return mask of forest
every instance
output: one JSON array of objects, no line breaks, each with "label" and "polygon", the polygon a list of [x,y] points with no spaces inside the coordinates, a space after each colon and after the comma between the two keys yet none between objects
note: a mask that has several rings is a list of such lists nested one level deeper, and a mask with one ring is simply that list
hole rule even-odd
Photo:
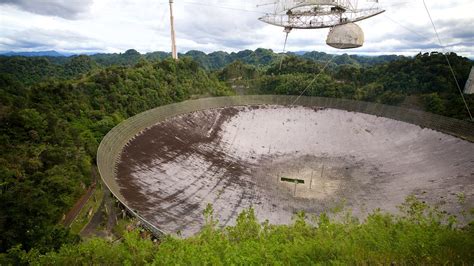
[{"label": "forest", "polygon": [[236,225],[223,228],[218,227],[212,206],[208,205],[203,213],[206,223],[197,235],[185,239],[168,236],[158,242],[147,235],[136,230],[130,231],[124,229],[122,241],[113,243],[101,238],[92,238],[77,244],[66,244],[56,251],[52,251],[42,255],[35,248],[27,252],[20,249],[12,249],[3,259],[7,263],[38,265],[168,265],[309,265],[317,264],[332,265],[470,265],[474,260],[474,226],[473,222],[459,230],[455,217],[427,205],[413,197],[408,197],[400,207],[400,215],[395,215],[374,211],[362,223],[342,207],[331,214],[323,213],[318,216],[309,216],[302,212],[296,214],[291,225],[274,225],[257,220],[253,208],[245,210],[239,214]]},{"label": "forest", "polygon": [[[62,242],[74,241],[75,237],[69,235],[67,230],[57,225],[63,215],[84,191],[91,181],[91,166],[94,162],[97,148],[102,138],[111,128],[124,119],[153,107],[183,100],[199,95],[218,96],[231,94],[231,90],[215,77],[201,69],[194,61],[184,59],[176,63],[169,59],[153,63],[144,61],[131,68],[117,66],[99,70],[85,77],[66,81],[52,80],[28,86],[11,75],[2,73],[0,79],[1,89],[0,134],[1,142],[0,187],[0,230],[1,234],[0,247],[1,253],[20,243],[26,251],[34,247],[44,250],[59,247]],[[33,58],[32,63],[39,63]]]},{"label": "forest", "polygon": [[[421,54],[411,57],[391,55],[373,57],[354,55],[332,55],[321,52],[291,53],[281,54],[275,53],[271,50],[260,48],[254,51],[248,50],[230,53],[220,51],[208,54],[198,51],[191,51],[179,55],[183,58],[189,58],[210,75],[216,76],[228,86],[242,88],[236,93],[257,94],[298,94],[305,91],[304,95],[343,98],[375,102],[425,110],[429,112],[461,119],[469,118],[458,88],[449,68],[444,54],[436,52]],[[90,56],[85,55],[66,57],[40,57],[0,56],[0,72],[27,86],[48,81],[65,81],[78,78],[111,67],[132,68],[143,63],[160,61],[171,56],[165,52],[157,52],[141,54],[135,50],[131,49],[121,54],[98,54]],[[453,67],[459,86],[463,89],[473,63],[470,59],[459,56],[454,53],[446,54]],[[471,110],[474,103],[473,95],[464,95]],[[314,74],[319,74],[316,81],[311,83]],[[324,68],[323,73],[318,73]]]},{"label": "forest", "polygon": [[[398,217],[376,212],[363,224],[352,220],[341,223],[329,220],[324,216],[318,217],[315,226],[296,216],[295,224],[288,226],[274,226],[256,221],[251,209],[242,213],[235,227],[224,229],[215,228],[211,208],[206,215],[210,221],[200,234],[192,238],[183,240],[168,238],[158,245],[131,232],[125,234],[124,241],[115,246],[99,238],[84,242],[60,223],[66,213],[92,182],[91,169],[94,165],[98,144],[109,130],[128,117],[158,106],[194,98],[241,94],[286,94],[344,98],[381,103],[419,109],[438,114],[465,120],[469,118],[443,54],[434,52],[411,57],[395,56],[368,57],[349,55],[334,56],[319,52],[278,54],[266,49],[234,53],[218,52],[207,54],[197,51],[191,51],[182,55],[179,61],[172,61],[167,53],[157,52],[143,55],[134,50],[129,50],[122,54],[100,54],[91,56],[53,57],[0,57],[0,229],[0,264],[30,263],[35,264],[88,264],[89,260],[111,264],[127,262],[134,264],[156,263],[167,264],[181,255],[181,264],[199,263],[205,258],[220,264],[234,264],[261,263],[258,258],[271,256],[291,264],[329,260],[335,263],[373,263],[390,264],[390,260],[405,263],[420,261],[427,263],[473,263],[474,236],[473,224],[461,229],[444,222],[430,208],[413,200],[406,215]],[[473,64],[471,60],[449,52],[448,57],[463,89]],[[467,104],[474,110],[474,95],[466,95]],[[189,257],[188,252],[203,255],[194,261]],[[351,237],[341,242],[342,232],[348,232]],[[440,246],[450,247],[445,251],[439,251]],[[363,254],[358,257],[350,257],[351,253]],[[391,240],[397,248],[389,245]]]}]

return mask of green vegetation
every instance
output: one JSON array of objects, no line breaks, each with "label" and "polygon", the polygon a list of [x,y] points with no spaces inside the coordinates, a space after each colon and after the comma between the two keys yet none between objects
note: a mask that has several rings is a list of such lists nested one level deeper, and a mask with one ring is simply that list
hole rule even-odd
[{"label": "green vegetation", "polygon": [[[0,73],[6,73],[14,75],[22,82],[30,84],[52,78],[72,78],[76,75],[80,75],[99,67],[120,66],[132,67],[144,60],[152,61],[163,60],[170,57],[170,53],[162,52],[155,52],[142,55],[135,50],[131,49],[121,54],[97,54],[89,56],[55,57],[28,57],[16,56],[10,57],[4,56],[0,56]],[[236,61],[240,61],[245,64],[264,68],[275,62],[280,62],[281,55],[274,53],[272,50],[260,48],[254,51],[246,50],[235,53],[230,53],[219,51],[208,54],[198,51],[190,51],[184,54],[180,54],[180,57],[184,57],[191,58],[206,70],[218,70]],[[335,65],[351,64],[367,66],[396,60],[404,57],[392,55],[388,56],[369,57],[341,55],[336,57],[334,61]],[[333,55],[317,52],[311,52],[300,55],[290,53],[286,54],[296,56],[318,62],[324,62],[331,59]]]},{"label": "green vegetation", "polygon": [[[395,55],[371,57],[344,54],[335,56],[319,52],[311,52],[300,54],[288,53],[284,55],[275,53],[271,50],[261,48],[254,51],[246,50],[235,53],[215,52],[208,54],[198,51],[190,51],[180,56],[186,60],[192,59],[196,68],[203,69],[210,75],[214,76],[234,87],[238,93],[267,94],[299,94],[305,90],[304,95],[343,98],[375,102],[386,104],[406,106],[460,119],[467,119],[468,115],[447,63],[444,55],[436,52],[416,55],[414,58]],[[106,67],[114,66],[113,69],[128,68],[163,60],[169,57],[168,53],[156,52],[143,55],[132,49],[122,54],[99,54],[90,56],[56,57],[0,57],[0,73],[7,74],[23,85],[31,85],[43,81],[78,79],[89,73],[99,73]],[[473,63],[468,59],[452,53],[447,55],[454,69],[460,86],[464,87]],[[474,95],[466,95],[469,107],[474,110]],[[315,82],[311,83],[315,75],[321,71],[326,62],[330,62]],[[406,102],[407,95],[416,100],[416,105]]]},{"label": "green vegetation", "polygon": [[[265,49],[232,53],[218,52],[207,54],[191,50],[177,62],[167,59],[168,54],[159,52],[142,55],[132,49],[122,54],[64,57],[0,57],[0,203],[0,253],[9,252],[1,257],[13,263],[20,258],[36,263],[68,262],[66,254],[82,254],[84,258],[74,257],[73,263],[89,263],[92,257],[99,263],[106,261],[142,263],[155,261],[162,265],[173,259],[183,264],[196,263],[200,260],[226,264],[260,263],[262,258],[289,263],[328,261],[336,263],[387,263],[391,260],[404,263],[472,262],[472,255],[466,254],[463,248],[472,246],[472,226],[459,230],[441,223],[423,221],[377,213],[361,225],[352,220],[343,222],[329,221],[323,216],[312,222],[300,218],[291,226],[261,225],[255,220],[251,211],[244,212],[237,227],[220,230],[209,224],[198,236],[184,240],[167,238],[158,246],[147,240],[141,240],[133,233],[128,234],[122,243],[112,244],[97,238],[81,244],[75,230],[69,230],[60,225],[60,220],[92,182],[91,167],[95,162],[97,148],[104,135],[117,124],[131,116],[155,107],[196,97],[228,95],[235,93],[284,94],[320,96],[352,99],[412,107],[447,116],[466,120],[467,114],[443,55],[438,53],[420,54],[412,58],[396,56],[370,57],[337,55],[322,73],[323,65],[333,57],[324,53],[313,52],[300,55],[287,53],[280,66],[282,56]],[[454,54],[448,54],[461,86],[465,84],[472,62]],[[474,95],[466,95],[469,106],[474,110]],[[45,257],[36,256],[47,253]]]},{"label": "green vegetation", "polygon": [[102,182],[99,182],[95,188],[93,193],[89,199],[80,211],[77,216],[75,220],[74,220],[69,227],[72,234],[79,234],[86,225],[88,224],[94,213],[96,213],[101,205],[104,193]]},{"label": "green vegetation", "polygon": [[58,248],[64,243],[76,243],[78,238],[58,224],[62,217],[92,182],[90,167],[94,162],[98,145],[105,134],[119,122],[133,115],[157,106],[184,100],[196,95],[227,95],[231,91],[214,77],[198,67],[197,63],[184,58],[177,63],[171,60],[166,60],[153,63],[144,61],[133,67],[111,67],[98,70],[87,76],[79,79],[63,81],[54,80],[27,86],[11,75],[0,73],[1,90],[0,95],[0,147],[2,151],[0,158],[0,253],[18,245],[25,250],[36,248],[41,252]]},{"label": "green vegetation", "polygon": [[[235,87],[244,85],[250,93],[265,94],[299,95],[304,91],[304,95],[311,96],[342,98],[393,105],[409,106],[442,115],[462,119],[468,119],[469,117],[447,63],[444,55],[439,53],[430,54],[420,54],[412,58],[401,57],[394,61],[368,66],[364,66],[349,60],[341,61],[339,65],[334,63],[329,64],[324,72],[320,73],[325,64],[305,58],[294,56],[288,56],[284,58],[280,69],[280,61],[275,61],[264,68],[260,68],[238,61],[228,65],[219,72],[220,79]],[[466,82],[473,63],[469,60],[452,53],[447,55],[450,60],[458,79],[459,84],[463,87]],[[420,99],[415,106],[410,106],[405,101],[408,96]],[[474,111],[474,95],[465,95],[468,105]],[[339,60],[343,56],[335,57],[333,61]],[[318,75],[313,83],[314,75]]]},{"label": "green vegetation", "polygon": [[317,217],[308,217],[303,213],[296,214],[292,225],[272,225],[267,222],[261,223],[256,219],[253,209],[243,211],[239,216],[235,226],[219,228],[209,205],[204,214],[207,223],[198,235],[185,239],[167,237],[157,244],[146,238],[141,238],[138,232],[125,233],[123,241],[116,243],[112,243],[102,239],[91,239],[77,245],[65,245],[59,251],[40,256],[34,249],[28,253],[14,250],[3,259],[18,258],[24,263],[35,265],[82,265],[90,263],[112,265],[142,265],[146,264],[163,265],[264,265],[272,264],[299,265],[322,264],[351,265],[411,265],[415,264],[436,265],[456,264],[461,265],[471,265],[474,261],[474,223],[462,229],[458,229],[454,218],[426,205],[411,196],[401,207],[401,214],[397,216],[375,211],[362,223],[347,213],[342,213],[334,219],[324,213]]},{"label": "green vegetation", "polygon": [[97,63],[90,57],[82,55],[69,58],[35,57],[4,57],[0,56],[0,73],[10,75],[17,81],[23,84],[31,85],[37,83],[35,82],[57,79],[64,80],[80,76],[98,68]]}]

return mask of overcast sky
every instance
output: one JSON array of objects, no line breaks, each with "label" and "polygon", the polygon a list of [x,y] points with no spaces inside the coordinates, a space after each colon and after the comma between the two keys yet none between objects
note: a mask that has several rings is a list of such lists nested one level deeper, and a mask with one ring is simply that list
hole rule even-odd
[{"label": "overcast sky", "polygon": [[[87,53],[94,52],[122,52],[131,48],[143,53],[154,51],[170,51],[169,28],[169,13],[168,0],[0,0],[0,51],[33,51],[54,50],[62,52]],[[258,0],[175,0],[175,19],[178,50],[184,52],[191,50],[200,50],[206,52],[222,50],[230,52],[246,49],[268,48],[280,53],[283,47],[284,35],[281,28],[265,24],[257,20],[265,10],[261,7],[257,8]],[[421,0],[379,0],[380,6],[386,9],[385,13],[359,23],[365,33],[365,43],[362,48],[340,51],[325,45],[325,40],[328,30],[294,30],[289,37],[287,51],[322,51],[330,53],[344,52],[375,55],[382,54],[399,54],[412,55],[420,52],[441,50]],[[425,0],[429,8],[446,51],[453,51],[461,55],[474,58],[474,0]]]}]

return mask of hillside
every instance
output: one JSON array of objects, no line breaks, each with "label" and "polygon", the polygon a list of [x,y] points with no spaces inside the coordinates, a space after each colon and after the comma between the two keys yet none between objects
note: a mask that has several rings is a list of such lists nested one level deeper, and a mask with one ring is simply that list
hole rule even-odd
[{"label": "hillside", "polygon": [[[356,64],[341,64],[329,63],[322,73],[326,63],[303,58],[296,56],[287,56],[281,61],[273,62],[263,67],[258,67],[238,61],[233,62],[218,72],[219,78],[244,93],[270,94],[300,95],[343,98],[387,104],[408,106],[438,114],[463,119],[470,118],[443,54],[434,52],[430,54],[419,54],[412,58],[400,58],[394,61],[367,66],[363,66]],[[470,60],[452,53],[448,55],[461,88],[466,82],[473,64]],[[474,110],[474,95],[464,95],[471,110]],[[340,57],[334,57],[334,61]]]},{"label": "hillside", "polygon": [[[469,118],[443,54],[436,52],[416,55],[415,57],[389,56],[368,57],[344,54],[339,56],[316,52],[310,52],[299,55],[289,53],[283,56],[266,49],[258,49],[254,51],[246,50],[235,53],[217,52],[207,54],[197,51],[192,51],[180,56],[194,60],[196,67],[204,69],[211,75],[217,75],[221,80],[234,88],[237,93],[292,94],[299,94],[304,91],[304,95],[344,98],[406,106],[460,119]],[[77,79],[88,73],[93,73],[110,66],[120,66],[128,68],[149,62],[158,62],[169,56],[166,52],[158,52],[142,55],[134,50],[129,50],[122,54],[99,54],[91,56],[55,57],[0,57],[0,73],[11,77],[18,82],[28,86],[44,81]],[[449,57],[460,86],[464,87],[473,63],[470,59],[451,53]],[[473,109],[473,95],[465,95],[468,105]],[[320,74],[315,82],[310,81],[329,62],[324,72]]]},{"label": "hillside", "polygon": [[[34,82],[42,81],[48,78],[72,78],[78,75],[84,74],[97,67],[106,67],[116,65],[131,67],[145,59],[150,61],[163,60],[171,55],[165,52],[155,52],[144,54],[140,54],[136,50],[130,49],[123,53],[119,54],[109,54],[79,55],[68,57],[64,57],[59,54],[43,53],[33,54],[13,53],[0,55],[0,72],[15,75],[23,82],[30,84]],[[206,70],[216,70],[221,69],[231,63],[238,61],[257,67],[266,67],[273,63],[278,62],[282,56],[268,49],[260,49],[253,51],[247,50],[229,53],[220,51],[207,54],[199,51],[191,51],[178,55],[181,57],[190,57]],[[376,57],[350,56],[346,55],[335,56],[334,62],[337,66],[345,64],[367,66],[398,60],[404,58],[400,56],[380,56]],[[288,56],[295,56],[318,62],[329,60],[333,55],[316,52],[309,52],[299,55],[291,53],[287,53]],[[37,68],[38,64],[42,66],[40,69]]]},{"label": "hillside", "polygon": [[474,228],[473,223],[463,229],[456,228],[456,219],[413,198],[408,198],[400,208],[401,214],[395,216],[375,211],[364,221],[360,222],[347,212],[338,212],[338,219],[330,218],[326,213],[316,217],[309,217],[303,213],[296,214],[291,225],[274,225],[256,220],[253,209],[246,210],[239,214],[236,225],[223,228],[217,228],[212,208],[210,204],[204,213],[206,224],[198,235],[185,239],[169,236],[157,242],[137,231],[125,231],[122,241],[115,243],[96,238],[90,239],[77,245],[67,244],[57,251],[38,257],[38,250],[33,250],[28,253],[13,251],[3,257],[5,262],[39,265],[49,264],[72,265],[96,264],[105,265],[143,265],[147,264],[160,265],[235,265],[311,265],[315,264],[360,265],[409,265],[416,264],[439,265],[451,264],[468,265],[474,263]]},{"label": "hillside", "polygon": [[[2,211],[0,215],[0,253],[19,244],[26,250],[35,247],[42,251],[60,247],[61,243],[75,241],[76,237],[69,235],[67,230],[56,224],[79,197],[91,181],[91,166],[94,162],[97,147],[104,135],[119,122],[135,114],[157,106],[187,99],[197,95],[210,95],[214,96],[231,94],[228,88],[219,81],[201,69],[192,60],[182,59],[178,63],[168,60],[153,63],[145,62],[132,68],[114,67],[101,69],[81,79],[62,81],[54,80],[26,87],[13,76],[0,74],[1,91],[0,128],[0,145],[2,152],[0,159],[0,207]],[[41,68],[41,59],[30,59]]]},{"label": "hillside", "polygon": [[[406,104],[407,96],[416,108],[461,119],[468,117],[443,55],[438,53],[420,54],[412,58],[391,56],[372,58],[344,55],[335,57],[326,70],[322,71],[328,55],[321,53],[312,53],[301,56],[285,55],[280,69],[281,56],[265,49],[228,53],[218,52],[207,55],[199,52],[190,52],[176,63],[167,57],[166,53],[140,54],[132,50],[120,55],[105,55],[65,57],[0,57],[0,163],[0,252],[9,252],[21,256],[22,250],[43,253],[60,250],[62,244],[70,244],[56,255],[52,252],[48,258],[62,260],[67,252],[76,253],[78,249],[92,250],[95,244],[112,251],[111,244],[98,240],[74,246],[81,240],[59,224],[63,216],[91,183],[91,166],[95,164],[97,147],[104,135],[119,122],[131,116],[154,107],[195,97],[227,95],[242,93],[305,95],[344,98],[398,105]],[[466,80],[473,62],[451,53],[449,57],[462,87]],[[467,240],[463,232],[442,227],[437,223],[435,238],[448,243],[451,237],[472,246],[472,237]],[[285,246],[278,246],[272,251],[279,254],[290,248],[295,255],[298,247],[292,242]],[[203,235],[181,242],[170,239],[168,243],[179,245],[189,242],[193,245],[201,242]],[[278,243],[281,231],[288,227],[272,227],[272,233],[261,238],[274,237]],[[150,242],[137,240],[137,244],[155,252],[156,247]],[[408,258],[423,248],[412,246],[403,257]],[[214,237],[223,238],[226,245],[233,241],[220,231]],[[267,250],[272,244],[259,246],[253,240],[245,244]],[[468,103],[474,110],[474,95],[466,95]],[[337,227],[340,232],[354,228],[353,224]],[[389,222],[387,226],[398,228],[406,223]],[[356,241],[341,248],[354,248],[362,242]],[[375,258],[377,249],[372,246],[366,249]],[[437,254],[433,247],[424,258],[427,264],[429,254]],[[210,242],[209,250],[224,243]],[[125,250],[122,256],[127,256],[136,249]],[[462,244],[452,248],[464,252]],[[321,256],[331,256],[331,250],[323,252]],[[418,240],[417,235],[410,235],[410,241]],[[179,250],[186,250],[191,247],[184,244]],[[379,223],[385,224],[385,218],[377,218]],[[343,259],[348,263],[360,261]],[[103,256],[92,252],[90,256]],[[410,234],[410,225],[405,233]],[[258,227],[263,233],[266,228]],[[377,259],[367,261],[381,262]],[[224,252],[217,248],[215,252]],[[427,244],[433,239],[426,239]]]}]

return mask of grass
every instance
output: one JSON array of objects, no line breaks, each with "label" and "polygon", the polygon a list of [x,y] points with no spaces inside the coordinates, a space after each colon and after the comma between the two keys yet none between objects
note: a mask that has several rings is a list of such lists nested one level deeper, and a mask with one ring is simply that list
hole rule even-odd
[{"label": "grass", "polygon": [[[98,210],[100,206],[103,199],[103,185],[99,181],[93,193],[81,210],[74,221],[71,223],[70,228],[71,232],[75,234],[79,234],[82,230],[89,222],[93,216]],[[91,215],[89,215],[89,211],[92,209]]]},{"label": "grass", "polygon": [[[349,213],[338,214],[344,219],[331,219],[329,215],[308,216],[303,213],[296,214],[291,225],[273,225],[257,220],[253,209],[244,210],[237,219],[236,225],[224,228],[218,227],[210,204],[204,213],[205,225],[197,235],[184,239],[169,236],[156,243],[146,238],[141,238],[139,231],[125,232],[121,242],[109,242],[103,239],[93,238],[76,245],[65,245],[59,251],[37,256],[32,251],[24,256],[25,262],[35,265],[87,265],[91,264],[104,265],[228,265],[357,265],[474,265],[474,222],[461,228],[454,217],[411,197],[400,207],[401,215],[395,215],[375,211],[365,220],[360,222]],[[470,212],[470,222],[474,213]]]},{"label": "grass", "polygon": [[131,225],[136,224],[136,222],[135,218],[124,217],[126,218],[122,219],[121,218],[117,220],[117,223],[112,230],[113,230],[114,235],[118,236],[122,236],[127,233],[127,228]]}]

